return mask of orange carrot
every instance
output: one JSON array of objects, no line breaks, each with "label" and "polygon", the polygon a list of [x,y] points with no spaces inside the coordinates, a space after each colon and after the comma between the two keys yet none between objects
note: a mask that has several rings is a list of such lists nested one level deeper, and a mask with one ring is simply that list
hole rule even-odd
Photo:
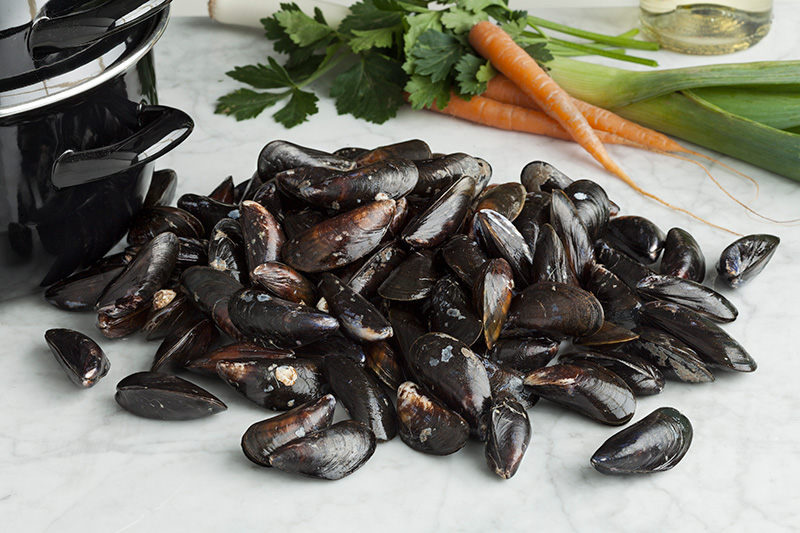
[{"label": "orange carrot", "polygon": [[494,67],[510,79],[538,104],[541,109],[560,124],[572,137],[578,143],[608,170],[636,189],[636,184],[608,154],[604,146],[581,112],[577,110],[568,94],[552,80],[528,53],[518,45],[513,40],[506,32],[496,25],[487,21],[481,21],[474,25],[469,33],[469,42],[478,53],[491,62]]}]

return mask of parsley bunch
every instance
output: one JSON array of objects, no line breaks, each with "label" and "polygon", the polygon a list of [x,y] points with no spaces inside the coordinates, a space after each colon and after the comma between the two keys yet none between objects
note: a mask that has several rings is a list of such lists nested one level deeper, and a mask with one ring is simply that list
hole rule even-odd
[{"label": "parsley bunch", "polygon": [[[283,65],[270,56],[265,64],[236,67],[226,75],[261,91],[244,88],[234,91],[218,99],[216,112],[231,115],[240,120],[256,117],[266,108],[288,99],[284,106],[273,115],[274,119],[288,128],[298,125],[317,112],[317,96],[305,88],[328,73],[335,74],[329,88],[339,114],[349,114],[378,124],[394,117],[406,98],[414,109],[433,106],[445,108],[453,92],[464,99],[482,93],[495,73],[491,65],[475,53],[468,43],[467,36],[474,23],[492,18],[538,61],[545,63],[555,55],[597,54],[647,64],[654,62],[626,54],[614,48],[657,49],[657,44],[631,39],[634,32],[618,37],[591,33],[553,23],[509,8],[506,0],[363,0],[349,7],[350,13],[337,28],[329,26],[318,7],[310,17],[295,4],[281,4],[281,10],[261,21],[276,52],[286,55]],[[547,36],[543,27],[588,40],[580,44]]]}]

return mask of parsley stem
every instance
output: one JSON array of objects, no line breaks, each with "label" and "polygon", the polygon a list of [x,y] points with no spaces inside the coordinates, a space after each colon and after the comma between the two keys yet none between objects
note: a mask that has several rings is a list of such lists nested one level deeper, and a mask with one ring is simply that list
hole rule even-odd
[{"label": "parsley stem", "polygon": [[533,26],[539,26],[577,37],[588,39],[600,43],[625,48],[629,48],[643,50],[659,50],[658,43],[647,41],[643,41],[622,37],[618,37],[581,30],[536,17],[532,15],[528,15],[527,19],[529,24]]},{"label": "parsley stem", "polygon": [[551,38],[551,42],[565,48],[591,55],[597,55],[610,58],[654,67],[658,66],[657,62],[653,60],[630,55],[614,50],[605,49],[595,45],[574,43],[574,42]]}]

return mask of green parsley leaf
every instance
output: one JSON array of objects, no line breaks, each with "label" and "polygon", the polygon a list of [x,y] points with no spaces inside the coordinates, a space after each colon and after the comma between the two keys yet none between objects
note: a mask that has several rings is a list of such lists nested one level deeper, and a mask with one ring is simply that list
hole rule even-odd
[{"label": "green parsley leaf", "polygon": [[378,29],[394,28],[402,32],[403,14],[402,8],[394,0],[365,0],[350,6],[350,13],[342,21],[338,29],[340,33],[351,34],[356,30],[363,31]]},{"label": "green parsley leaf", "polygon": [[442,26],[440,21],[442,13],[441,11],[432,11],[428,13],[418,14],[412,17],[407,18],[408,27],[405,32],[404,39],[404,49],[405,61],[403,65],[403,69],[406,73],[410,74],[414,73],[414,68],[415,61],[411,52],[421,34],[429,30],[442,31]]},{"label": "green parsley leaf", "polygon": [[300,11],[279,11],[273,16],[285,30],[293,42],[299,46],[304,47],[312,45],[331,35],[335,31],[331,27],[317,21]]},{"label": "green parsley leaf", "polygon": [[420,36],[415,46],[411,48],[411,53],[415,60],[415,74],[430,75],[433,82],[441,81],[447,78],[451,70],[461,58],[463,48],[463,44],[452,35],[429,29]]},{"label": "green parsley leaf", "polygon": [[552,60],[553,56],[545,42],[537,43],[523,46],[527,53],[536,60],[541,63],[546,63]]},{"label": "green parsley leaf", "polygon": [[506,8],[507,2],[503,2],[502,0],[459,0],[458,5],[464,9],[476,13],[484,12],[484,11],[491,6],[495,6],[503,8]]},{"label": "green parsley leaf", "polygon": [[350,39],[349,44],[353,52],[357,53],[374,48],[387,48],[392,46],[396,32],[393,28],[380,28],[371,30],[352,30],[354,37]]},{"label": "green parsley leaf", "polygon": [[281,68],[282,72],[276,72],[271,66],[267,66],[259,63],[260,64],[235,67],[233,70],[226,73],[229,77],[257,88],[264,89],[271,89],[289,86],[293,83],[285,77],[286,71]]},{"label": "green parsley leaf", "polygon": [[349,114],[379,124],[395,116],[398,108],[403,104],[402,90],[406,80],[406,76],[396,61],[376,53],[372,53],[363,57],[346,71],[340,74],[334,79],[330,93],[336,100],[336,107],[339,114]]},{"label": "green parsley leaf", "polygon": [[239,121],[256,117],[266,108],[271,106],[285,97],[287,93],[270,93],[258,92],[247,89],[239,89],[221,97],[218,99],[215,113],[222,114],[233,115]]},{"label": "green parsley leaf", "polygon": [[311,92],[303,91],[295,87],[291,92],[291,98],[285,107],[274,114],[273,117],[276,121],[282,124],[287,128],[293,127],[307,120],[309,116],[318,112],[318,108],[316,104],[318,97]]},{"label": "green parsley leaf", "polygon": [[460,93],[463,95],[477,95],[481,94],[486,90],[488,81],[497,73],[488,61],[473,54],[464,54],[457,64],[455,68],[457,72],[456,79]]},{"label": "green parsley leaf", "polygon": [[468,32],[476,23],[484,20],[488,20],[488,16],[484,13],[474,13],[467,10],[456,7],[451,8],[442,14],[441,21],[444,27],[450,29],[457,34],[463,34]]},{"label": "green parsley leaf", "polygon": [[406,85],[405,89],[409,94],[409,100],[414,110],[426,108],[436,105],[439,109],[443,109],[449,101],[451,95],[449,85],[446,81],[433,82],[429,76],[413,75]]}]

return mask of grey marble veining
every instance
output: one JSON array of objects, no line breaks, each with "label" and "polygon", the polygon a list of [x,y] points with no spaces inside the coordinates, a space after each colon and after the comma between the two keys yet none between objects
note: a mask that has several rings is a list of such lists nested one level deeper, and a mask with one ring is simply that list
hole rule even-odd
[{"label": "grey marble veining", "polygon": [[[685,459],[670,472],[634,478],[613,478],[600,475],[589,466],[589,456],[615,430],[543,401],[530,410],[533,436],[519,472],[507,482],[488,471],[481,446],[475,442],[451,457],[431,457],[413,451],[397,439],[379,446],[373,458],[354,475],[334,483],[299,478],[250,464],[238,447],[247,426],[270,415],[211,378],[190,377],[228,403],[228,411],[206,419],[174,423],[139,419],[120,409],[112,399],[117,381],[150,365],[157,345],[136,337],[111,342],[96,332],[92,315],[58,312],[35,295],[0,304],[0,338],[3,344],[0,380],[0,516],[4,531],[310,531],[542,531],[565,532],[628,531],[767,532],[796,531],[800,522],[800,401],[798,348],[800,231],[797,226],[777,225],[758,220],[726,197],[697,166],[676,159],[615,146],[608,149],[630,175],[650,191],[701,216],[740,233],[774,233],[783,239],[777,253],[760,277],[738,291],[722,290],[740,310],[740,318],[724,328],[747,348],[760,366],[753,374],[721,374],[715,383],[691,386],[669,382],[661,395],[640,399],[634,422],[662,405],[676,407],[692,420],[696,437]],[[238,85],[223,74],[235,65],[265,60],[271,49],[259,31],[222,27],[203,19],[174,18],[156,49],[160,103],[182,108],[194,118],[197,127],[185,143],[159,161],[159,168],[172,168],[180,175],[179,192],[208,192],[228,175],[241,182],[253,173],[259,148],[277,137],[328,151],[347,145],[372,146],[421,137],[439,152],[464,151],[487,159],[494,168],[494,182],[516,181],[523,166],[534,159],[545,159],[573,177],[598,180],[626,214],[646,215],[665,230],[677,225],[692,232],[706,252],[710,270],[718,254],[735,237],[645,199],[602,170],[591,158],[571,143],[488,129],[431,113],[402,109],[396,119],[380,126],[337,115],[331,100],[321,97],[319,114],[302,126],[287,131],[268,117],[242,122],[212,113],[215,99]],[[66,326],[92,335],[108,353],[112,370],[94,389],[80,390],[68,381],[43,340],[45,329]],[[780,3],[772,33],[753,49],[734,55],[706,59],[659,52],[662,66],[800,57],[800,6]],[[761,192],[750,207],[778,219],[800,218],[799,184],[726,157],[721,160],[758,180]],[[635,24],[635,9],[558,10],[544,10],[542,16],[601,31],[621,32]],[[708,167],[733,194],[751,201],[753,184],[715,164]]]}]

